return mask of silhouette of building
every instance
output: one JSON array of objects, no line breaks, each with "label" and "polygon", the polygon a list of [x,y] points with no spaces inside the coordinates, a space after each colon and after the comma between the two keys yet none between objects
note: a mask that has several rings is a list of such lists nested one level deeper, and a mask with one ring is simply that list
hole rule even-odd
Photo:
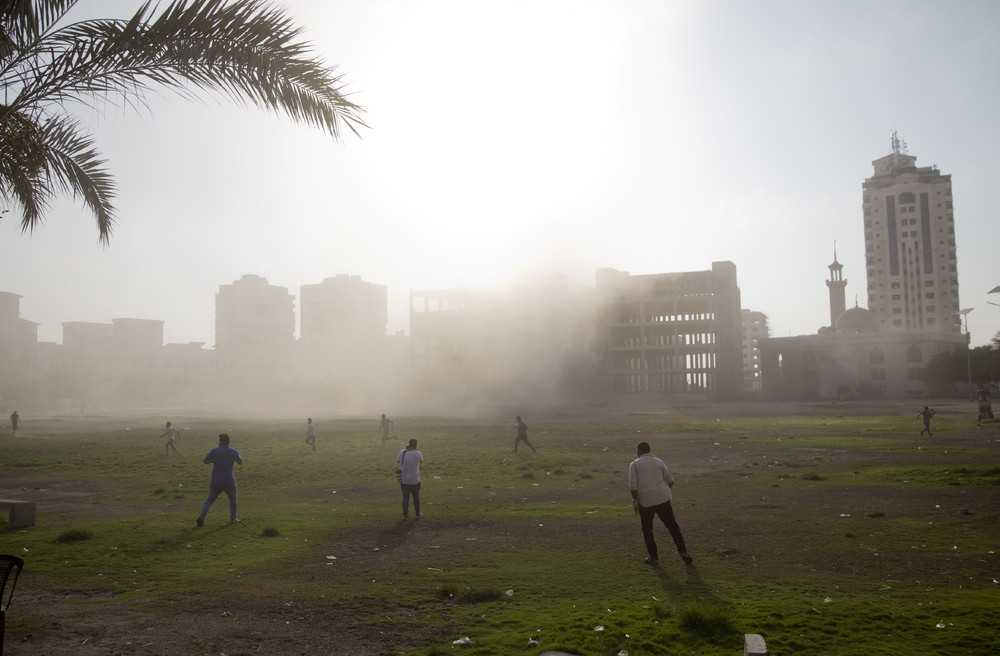
[{"label": "silhouette of building", "polygon": [[311,386],[316,389],[300,391],[301,397],[320,396],[343,403],[351,399],[371,398],[374,393],[384,400],[388,388],[399,387],[406,369],[396,346],[399,340],[388,340],[386,333],[388,318],[388,294],[386,286],[363,281],[360,276],[341,274],[318,283],[302,285],[300,289],[300,337],[297,346],[297,366],[292,379],[294,383]]},{"label": "silhouette of building", "polygon": [[14,403],[33,394],[36,376],[37,346],[37,323],[21,318],[20,313],[20,295],[8,292],[0,292],[0,373],[0,400]]},{"label": "silhouette of building", "polygon": [[845,311],[838,317],[833,330],[826,330],[819,334],[766,339],[761,341],[761,373],[764,397],[771,400],[834,400],[926,397],[930,388],[923,375],[928,363],[935,355],[950,352],[965,345],[964,334],[928,331],[883,331],[874,313],[856,306]]},{"label": "silhouette of building", "polygon": [[867,279],[868,307],[884,331],[928,331],[958,333],[959,294],[951,176],[941,174],[936,167],[916,167],[916,157],[907,154],[905,144],[893,133],[891,154],[872,162],[875,174],[863,182],[863,202]]},{"label": "silhouette of building", "polygon": [[582,295],[570,292],[566,276],[551,276],[540,280],[536,286],[499,290],[477,290],[465,288],[410,292],[410,348],[414,396],[420,398],[453,402],[545,405],[583,397],[590,393],[599,359],[595,353],[598,325]]},{"label": "silhouette of building", "polygon": [[294,298],[286,288],[269,284],[264,277],[248,274],[230,284],[221,285],[216,295],[215,348],[218,372],[224,384],[242,386],[242,390],[232,390],[245,392],[248,386],[270,386],[278,383],[288,370],[294,342],[295,322]]},{"label": "silhouette of building", "polygon": [[736,395],[742,393],[743,381],[740,290],[737,284],[736,266],[731,262],[713,262],[711,270],[634,276],[612,269],[598,269],[596,276],[596,293],[606,309],[607,359],[603,388],[613,395],[705,393],[715,395]]},{"label": "silhouette of building", "polygon": [[741,313],[742,353],[743,357],[743,392],[748,393],[759,393],[762,389],[760,369],[760,340],[769,337],[769,331],[767,315],[761,312],[742,308]]},{"label": "silhouette of building", "polygon": [[78,405],[121,406],[148,405],[163,396],[160,383],[164,375],[162,358],[164,321],[129,318],[115,318],[109,323],[79,322],[75,321],[63,322],[63,339],[61,364],[64,383],[58,386],[61,394],[74,399]]}]

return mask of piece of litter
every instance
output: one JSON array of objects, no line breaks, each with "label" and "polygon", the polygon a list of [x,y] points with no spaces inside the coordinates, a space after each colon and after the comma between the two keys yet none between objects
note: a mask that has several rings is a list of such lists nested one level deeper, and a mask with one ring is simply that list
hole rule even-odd
[{"label": "piece of litter", "polygon": [[379,547],[376,547],[374,548],[373,549],[374,552],[379,552],[380,550],[380,548]]},{"label": "piece of litter", "polygon": [[454,645],[471,645],[472,643],[471,639],[467,637],[463,637],[454,641],[453,642]]},{"label": "piece of litter", "polygon": [[826,597],[824,600],[825,603],[830,603],[832,602],[832,598],[830,597]]},{"label": "piece of litter", "polygon": [[329,555],[325,557],[328,560],[337,560],[337,557],[332,555]]},{"label": "piece of litter", "polygon": [[433,479],[438,479],[438,480],[442,478],[439,476],[433,476]]},{"label": "piece of litter", "polygon": [[222,614],[223,617],[231,617],[232,615],[232,613],[228,611],[223,611]]},{"label": "piece of litter", "polygon": [[528,645],[531,646],[536,645],[540,645],[540,643],[532,638],[529,638],[527,642]]},{"label": "piece of litter", "polygon": [[622,650],[616,655],[619,656],[629,656],[628,652],[624,650]]},{"label": "piece of litter", "polygon": [[940,622],[936,624],[936,628],[943,629],[946,625],[942,622]]},{"label": "piece of litter", "polygon": [[601,632],[605,630],[605,628],[603,625],[599,625],[594,628],[595,633],[596,632]]},{"label": "piece of litter", "polygon": [[514,590],[512,589],[506,591],[506,596],[511,597],[513,596],[514,592]]}]

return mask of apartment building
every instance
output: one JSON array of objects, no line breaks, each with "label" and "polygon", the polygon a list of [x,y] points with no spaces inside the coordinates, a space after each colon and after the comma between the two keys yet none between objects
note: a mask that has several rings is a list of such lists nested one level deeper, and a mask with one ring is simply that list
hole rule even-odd
[{"label": "apartment building", "polygon": [[915,156],[909,155],[897,135],[892,136],[892,153],[872,162],[875,174],[863,182],[863,203],[867,280],[868,308],[875,316],[881,328],[887,331],[928,331],[958,333],[959,294],[951,175],[942,174],[936,167],[917,167]]}]

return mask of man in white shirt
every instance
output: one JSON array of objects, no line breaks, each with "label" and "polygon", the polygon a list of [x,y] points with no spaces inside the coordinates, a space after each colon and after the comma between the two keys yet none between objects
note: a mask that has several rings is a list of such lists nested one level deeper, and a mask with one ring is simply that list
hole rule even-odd
[{"label": "man in white shirt", "polygon": [[403,520],[408,519],[409,501],[410,496],[413,496],[415,514],[417,518],[422,517],[420,510],[420,490],[421,486],[419,474],[419,467],[423,460],[421,452],[417,448],[417,439],[410,439],[407,446],[397,455],[397,461],[400,466],[400,483],[402,494],[402,500]]},{"label": "man in white shirt", "polygon": [[671,488],[674,483],[674,479],[663,462],[650,454],[650,445],[646,442],[640,442],[636,448],[637,458],[629,465],[629,482],[632,498],[641,520],[642,533],[649,556],[644,562],[650,565],[658,565],[658,552],[653,532],[653,524],[654,516],[658,516],[670,532],[679,554],[686,564],[692,564],[693,558],[687,553],[683,536],[674,516],[671,504]]}]

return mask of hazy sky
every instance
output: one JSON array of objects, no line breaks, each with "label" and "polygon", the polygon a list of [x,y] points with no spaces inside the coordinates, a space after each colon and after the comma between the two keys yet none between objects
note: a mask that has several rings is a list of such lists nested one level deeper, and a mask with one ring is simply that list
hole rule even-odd
[{"label": "hazy sky", "polygon": [[[491,289],[552,272],[568,274],[573,285],[592,284],[595,267],[612,267],[638,274],[708,269],[717,259],[735,262],[744,306],[768,314],[773,336],[808,334],[829,323],[827,280],[835,246],[847,280],[848,305],[867,306],[860,185],[872,172],[871,162],[890,152],[890,132],[896,128],[920,166],[934,165],[953,177],[961,307],[975,307],[968,319],[974,345],[988,342],[1000,328],[1000,294],[986,295],[997,284],[997,203],[988,200],[1000,177],[999,2],[851,1],[834,2],[768,1],[532,0],[282,0],[327,62],[344,74],[372,129],[338,143],[314,129],[212,96],[197,104],[167,92],[154,96],[142,116],[112,107],[76,112],[91,129],[118,182],[120,221],[107,248],[100,246],[94,221],[72,198],[58,203],[35,234],[22,235],[11,212],[0,222],[0,290],[21,294],[21,317],[40,323],[39,340],[61,342],[63,321],[108,322],[118,316],[165,320],[165,341],[214,343],[214,296],[220,286],[253,272],[299,296],[299,287],[345,272],[389,287],[389,331],[408,330],[408,292],[462,286]],[[129,17],[141,2],[86,0],[87,9],[108,16]]]}]

